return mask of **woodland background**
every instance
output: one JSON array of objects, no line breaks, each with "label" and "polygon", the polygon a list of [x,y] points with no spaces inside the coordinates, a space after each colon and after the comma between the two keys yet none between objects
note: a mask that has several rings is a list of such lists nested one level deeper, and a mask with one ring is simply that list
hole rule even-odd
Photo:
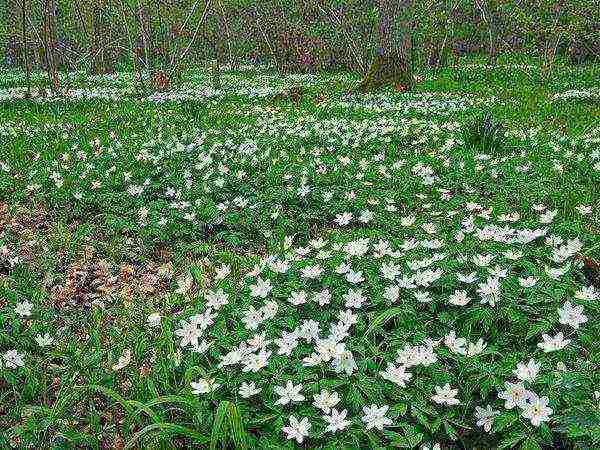
[{"label": "woodland background", "polygon": [[[354,71],[365,73],[378,46],[377,31],[383,2],[379,0],[257,0],[5,0],[0,6],[0,67],[28,70],[72,71],[83,70],[96,74],[125,70],[140,70],[166,84],[183,69],[214,61],[234,68],[241,63],[267,63],[282,71]],[[600,56],[600,5],[590,0],[551,1],[545,0],[494,0],[404,1],[401,19],[394,23],[399,32],[409,31],[411,39],[411,64],[437,67],[456,64],[461,56],[477,54],[486,58],[491,65],[499,55],[516,53],[541,59],[542,64],[551,65],[558,58],[570,64],[586,64]]]}]

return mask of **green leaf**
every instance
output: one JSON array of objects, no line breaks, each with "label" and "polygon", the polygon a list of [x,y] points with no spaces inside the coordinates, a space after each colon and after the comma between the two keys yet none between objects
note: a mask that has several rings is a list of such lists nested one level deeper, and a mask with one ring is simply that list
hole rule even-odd
[{"label": "green leaf", "polygon": [[518,416],[513,413],[505,413],[499,415],[494,418],[493,423],[493,428],[494,432],[499,432],[511,426],[514,422],[518,420]]},{"label": "green leaf", "polygon": [[192,266],[190,269],[190,273],[197,287],[203,286],[202,285],[202,272],[200,268],[196,266]]},{"label": "green leaf", "polygon": [[539,445],[537,441],[534,437],[529,438],[523,442],[519,448],[519,450],[541,450],[541,446]]},{"label": "green leaf", "polygon": [[406,308],[402,307],[395,307],[397,308],[392,308],[385,311],[373,319],[369,327],[366,331],[364,336],[365,338],[377,328],[384,324],[388,321],[394,317],[402,314],[406,312]]},{"label": "green leaf", "polygon": [[223,437],[227,437],[222,435],[222,430],[226,416],[227,416],[230,402],[226,401],[221,401],[217,409],[213,423],[210,442],[210,450],[215,450],[218,442],[223,441]]},{"label": "green leaf", "polygon": [[408,424],[404,424],[403,427],[405,431],[405,435],[397,435],[395,439],[393,440],[392,445],[393,446],[401,448],[414,448],[418,446],[422,441],[424,436],[423,433],[418,432],[416,428]]}]

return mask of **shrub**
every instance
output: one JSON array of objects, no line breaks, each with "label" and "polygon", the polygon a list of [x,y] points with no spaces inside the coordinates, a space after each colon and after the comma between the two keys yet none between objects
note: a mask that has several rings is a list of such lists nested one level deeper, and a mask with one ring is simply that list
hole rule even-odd
[{"label": "shrub", "polygon": [[466,145],[473,149],[484,153],[499,154],[505,147],[505,138],[504,127],[502,123],[494,118],[491,113],[487,112],[473,118],[467,125],[464,131],[464,140]]}]

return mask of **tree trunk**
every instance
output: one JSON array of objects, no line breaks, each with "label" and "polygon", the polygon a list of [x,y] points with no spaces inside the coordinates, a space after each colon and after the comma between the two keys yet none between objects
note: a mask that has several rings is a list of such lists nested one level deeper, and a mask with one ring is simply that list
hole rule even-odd
[{"label": "tree trunk", "polygon": [[[392,87],[398,90],[407,91],[411,89],[413,84],[411,53],[412,47],[411,32],[406,13],[412,0],[378,0],[379,22],[377,33],[378,46],[376,55],[363,80],[356,89],[359,92],[370,92],[388,86]],[[399,35],[395,32],[399,21],[402,30]]]},{"label": "tree trunk", "polygon": [[27,9],[26,10],[27,0],[22,0],[21,6],[22,18],[22,23],[23,59],[25,67],[26,73],[26,77],[27,89],[26,98],[30,98],[31,94],[31,67],[29,59],[29,42],[28,42],[26,29]]},{"label": "tree trunk", "polygon": [[94,51],[92,41],[94,32],[88,33],[81,9],[80,3],[78,1],[74,1],[73,6],[79,22],[80,28],[81,26],[82,39],[85,39],[85,45],[87,48],[89,58],[91,58],[90,63],[90,73],[94,73]]},{"label": "tree trunk", "polygon": [[101,35],[99,27],[99,23],[100,7],[97,1],[94,1],[92,5],[91,18],[92,33],[90,43],[91,54],[90,69],[92,75],[96,75],[102,73],[101,52],[101,48],[102,44],[101,39]]},{"label": "tree trunk", "polygon": [[47,72],[50,88],[54,91],[58,90],[59,84],[56,64],[55,63],[54,51],[55,47],[54,31],[56,6],[54,0],[47,0],[45,4],[44,33],[43,37],[45,50]]}]

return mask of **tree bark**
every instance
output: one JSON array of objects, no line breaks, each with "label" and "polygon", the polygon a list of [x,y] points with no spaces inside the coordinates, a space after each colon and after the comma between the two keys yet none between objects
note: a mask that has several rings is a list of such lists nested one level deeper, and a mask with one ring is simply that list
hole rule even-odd
[{"label": "tree bark", "polygon": [[21,4],[22,20],[22,25],[23,57],[26,73],[26,77],[27,89],[26,98],[30,98],[31,94],[31,67],[29,59],[29,43],[27,37],[26,25],[27,13],[27,0],[22,0]]},{"label": "tree bark", "polygon": [[56,6],[54,0],[47,0],[45,4],[44,33],[43,39],[44,41],[46,65],[49,83],[51,90],[55,91],[58,89],[59,85],[57,70],[54,55],[55,41],[54,34],[55,18]]},{"label": "tree bark", "polygon": [[[370,92],[388,86],[392,87],[398,90],[407,91],[411,89],[413,85],[411,53],[412,47],[411,32],[407,15],[407,11],[411,4],[411,0],[378,0],[379,22],[377,33],[377,53],[363,80],[356,89],[359,92]],[[401,32],[396,34],[396,29],[398,22],[401,27]]]}]

